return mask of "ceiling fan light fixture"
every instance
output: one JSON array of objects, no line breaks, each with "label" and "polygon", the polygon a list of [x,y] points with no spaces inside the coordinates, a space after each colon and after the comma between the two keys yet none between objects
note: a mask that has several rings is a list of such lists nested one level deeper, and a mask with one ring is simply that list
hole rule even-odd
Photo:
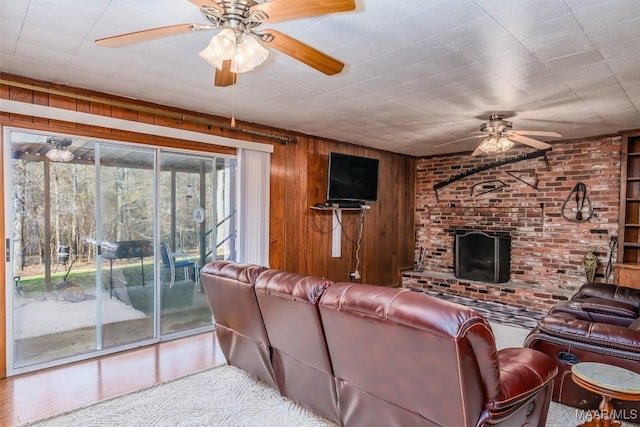
[{"label": "ceiling fan light fixture", "polygon": [[74,155],[69,150],[64,149],[55,148],[50,150],[45,154],[51,161],[58,162],[66,162],[70,161],[74,159]]},{"label": "ceiling fan light fixture", "polygon": [[223,28],[216,36],[212,37],[211,41],[208,46],[214,55],[219,56],[224,60],[232,59],[236,52],[237,37],[235,31],[230,28]]},{"label": "ceiling fan light fixture", "polygon": [[504,152],[508,150],[513,146],[513,142],[508,139],[504,136],[497,137],[492,135],[484,139],[478,148],[482,151],[486,153],[493,153]]},{"label": "ceiling fan light fixture", "polygon": [[222,64],[224,60],[221,57],[214,54],[210,46],[208,46],[198,54],[202,59],[211,65],[219,69],[222,69]]},{"label": "ceiling fan light fixture", "polygon": [[74,154],[66,148],[72,144],[71,139],[66,138],[62,139],[56,138],[48,138],[47,142],[55,147],[46,152],[45,156],[52,161],[57,162],[68,162],[74,159]]},{"label": "ceiling fan light fixture", "polygon": [[218,69],[222,69],[222,65],[224,61],[233,59],[236,54],[236,35],[234,30],[229,28],[225,28],[212,38],[210,42],[206,48],[199,52],[199,56],[204,60]]},{"label": "ceiling fan light fixture", "polygon": [[252,35],[243,35],[238,41],[236,48],[236,53],[232,60],[231,71],[235,73],[244,73],[252,70],[257,66],[263,63],[267,58],[269,53]]}]

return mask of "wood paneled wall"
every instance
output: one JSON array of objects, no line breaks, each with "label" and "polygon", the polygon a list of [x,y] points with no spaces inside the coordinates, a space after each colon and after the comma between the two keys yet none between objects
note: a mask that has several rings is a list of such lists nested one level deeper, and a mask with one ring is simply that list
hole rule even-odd
[{"label": "wood paneled wall", "polygon": [[342,215],[343,228],[340,258],[331,257],[332,227],[332,211],[314,211],[310,206],[326,200],[326,191],[329,153],[333,151],[379,159],[379,188],[377,201],[369,203],[371,208],[365,211],[363,230],[359,254],[361,282],[384,285],[399,285],[398,275],[399,269],[413,264],[413,249],[406,243],[414,241],[413,219],[409,216],[413,211],[415,162],[413,158],[352,145],[307,137],[299,137],[297,143],[276,146],[272,159],[271,202],[271,267],[291,271],[322,276],[335,281],[349,281],[349,275],[356,267],[356,255],[360,218],[359,212],[344,211]]},{"label": "wood paneled wall", "polygon": [[[355,145],[238,121],[235,129],[221,124],[230,122],[228,118],[216,117],[91,91],[63,86],[0,73],[0,98],[54,107],[244,140],[272,144],[274,148],[271,166],[270,247],[270,267],[290,271],[321,276],[336,281],[348,281],[350,272],[355,269],[355,253],[359,219],[359,213],[343,213],[342,257],[331,258],[331,213],[314,211],[311,206],[326,199],[328,155],[331,151],[377,158],[380,162],[378,199],[365,214],[359,268],[364,284],[399,285],[399,270],[413,264],[415,159],[411,157],[362,147]],[[175,147],[205,152],[234,153],[235,149],[190,141],[186,141],[84,125],[0,112],[0,126],[11,126],[167,147]],[[0,285],[0,378],[6,375],[5,301],[5,280]],[[260,133],[289,137],[296,141],[286,143],[260,136]],[[242,133],[242,129],[251,130],[253,134]],[[5,209],[0,200],[0,214]],[[3,263],[0,272],[5,277]],[[4,258],[4,244],[0,250]],[[5,238],[3,227],[0,237]]]}]

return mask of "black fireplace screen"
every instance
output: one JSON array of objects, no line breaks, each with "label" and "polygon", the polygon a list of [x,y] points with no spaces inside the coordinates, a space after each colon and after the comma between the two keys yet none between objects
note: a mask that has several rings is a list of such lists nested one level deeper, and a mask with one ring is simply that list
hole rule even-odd
[{"label": "black fireplace screen", "polygon": [[456,231],[455,240],[455,276],[459,278],[492,283],[501,283],[508,282],[510,278],[510,261],[511,239],[508,234],[489,234],[479,231],[465,231]]}]

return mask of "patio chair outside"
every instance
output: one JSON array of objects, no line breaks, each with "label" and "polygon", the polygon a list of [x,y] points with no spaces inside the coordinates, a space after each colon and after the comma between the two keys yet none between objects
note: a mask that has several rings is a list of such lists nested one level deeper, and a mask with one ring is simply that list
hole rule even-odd
[{"label": "patio chair outside", "polygon": [[[184,270],[184,277],[186,281],[190,276],[189,272],[193,267],[194,275],[194,280],[196,284],[199,284],[199,268],[197,260],[194,258],[182,253],[172,253],[169,247],[166,243],[161,243],[161,255],[163,267],[161,279],[162,283],[165,283],[166,274],[168,269],[170,272],[170,278],[169,287],[173,287],[175,285],[176,273],[176,269],[183,268]],[[178,260],[175,258],[181,258]]]}]

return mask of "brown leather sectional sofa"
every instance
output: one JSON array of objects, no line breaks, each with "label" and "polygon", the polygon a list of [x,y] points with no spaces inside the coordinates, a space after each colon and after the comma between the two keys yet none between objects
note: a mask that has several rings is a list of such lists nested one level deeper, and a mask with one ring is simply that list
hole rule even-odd
[{"label": "brown leather sectional sofa", "polygon": [[221,261],[203,266],[200,276],[216,322],[216,334],[228,362],[251,373],[317,414],[339,425],[376,427],[407,426],[544,426],[557,370],[554,360],[539,352],[525,347],[497,350],[490,326],[482,316],[471,309],[409,290],[350,283],[334,283],[320,278]]},{"label": "brown leather sectional sofa", "polygon": [[[556,361],[559,373],[554,383],[553,400],[572,406],[584,409],[595,409],[603,397],[580,387],[571,380],[571,365],[581,362],[599,362],[622,367],[640,374],[640,290],[603,283],[585,283],[569,301],[559,303],[548,312],[550,313],[541,319],[525,340],[525,346],[545,353]],[[640,408],[637,402],[627,402],[612,400],[618,418],[630,420],[636,422],[640,421]]]}]

